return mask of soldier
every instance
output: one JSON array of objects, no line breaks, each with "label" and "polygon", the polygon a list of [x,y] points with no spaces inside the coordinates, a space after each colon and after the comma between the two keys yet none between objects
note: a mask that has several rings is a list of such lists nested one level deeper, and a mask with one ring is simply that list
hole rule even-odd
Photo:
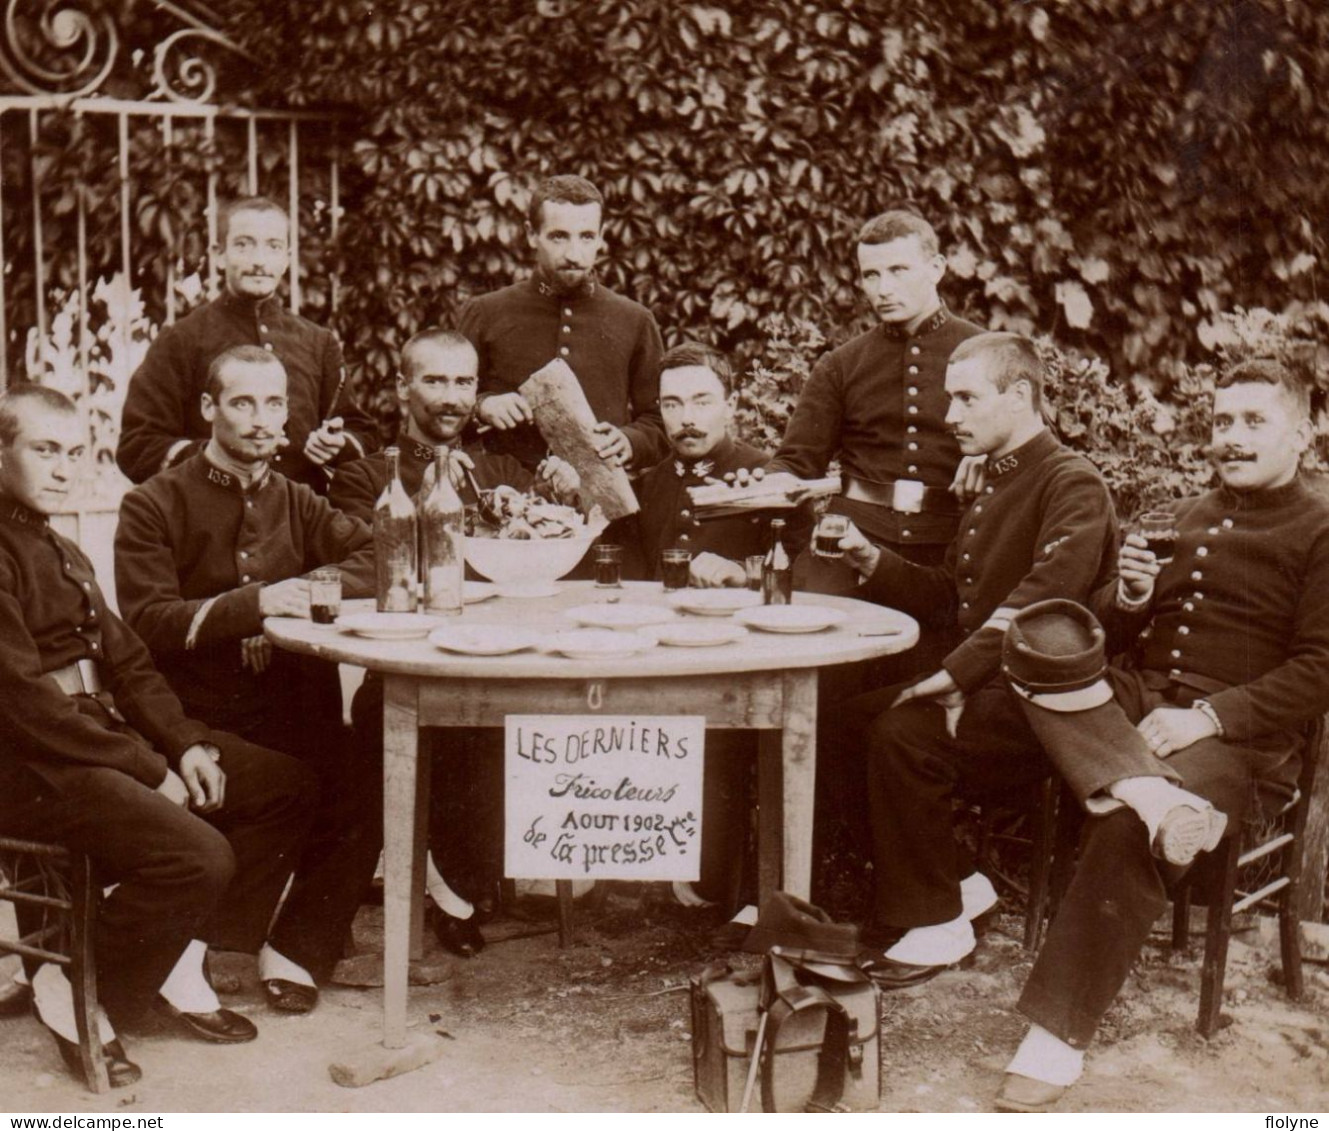
[{"label": "soldier", "polygon": [[216,252],[223,276],[222,294],[160,333],[129,383],[117,460],[122,470],[137,484],[199,452],[212,433],[199,408],[210,363],[227,348],[245,343],[271,351],[285,366],[289,383],[288,447],[271,453],[272,468],[325,493],[331,468],[344,461],[359,458],[378,446],[374,424],[353,405],[345,389],[341,348],[334,334],[285,309],[275,292],[289,264],[289,217],[280,206],[262,196],[233,200],[222,208],[218,223],[220,245]]},{"label": "soldier", "polygon": [[[860,286],[881,323],[820,359],[803,390],[783,441],[768,469],[810,479],[824,475],[831,459],[838,454],[843,474],[842,495],[831,503],[832,512],[846,514],[869,539],[920,565],[939,565],[955,532],[962,506],[957,493],[968,480],[960,469],[961,451],[946,424],[947,400],[943,385],[948,361],[957,345],[982,331],[980,327],[950,314],[937,290],[946,268],[935,231],[925,219],[910,211],[893,209],[868,221],[859,232],[857,251]],[[799,565],[808,569],[807,589],[852,595],[857,582],[852,570],[838,563],[806,557]]]},{"label": "soldier", "polygon": [[597,420],[599,458],[619,466],[650,467],[667,451],[656,399],[662,337],[649,310],[609,289],[595,279],[594,266],[603,245],[603,197],[596,187],[579,176],[554,176],[541,181],[529,204],[526,234],[536,258],[536,273],[529,279],[468,301],[461,314],[459,328],[479,352],[480,380],[476,419],[494,430],[485,443],[495,451],[513,454],[528,468],[537,465],[546,447],[533,423],[532,409],[516,389],[533,373],[555,358],[565,359],[575,373]]},{"label": "soldier", "polygon": [[762,451],[731,437],[733,377],[731,366],[721,354],[702,345],[688,343],[669,350],[661,360],[659,399],[672,454],[643,474],[637,490],[641,511],[638,522],[645,577],[659,579],[660,552],[667,548],[691,549],[690,583],[697,586],[743,586],[746,582],[743,559],[766,550],[765,516],[738,516],[700,522],[691,511],[687,488],[731,475],[763,469],[770,458]]},{"label": "soldier", "polygon": [[[132,1085],[141,1075],[114,1032],[154,1004],[190,1035],[221,1043],[251,1040],[258,1032],[250,1020],[221,1007],[202,970],[204,939],[228,950],[258,952],[312,816],[315,781],[299,762],[189,718],[135,634],[108,607],[85,554],[51,529],[47,517],[63,503],[85,449],[85,428],[72,401],[52,390],[30,384],[0,396],[0,826],[8,835],[56,841],[92,858],[100,883],[115,885],[99,904],[96,949],[102,1040],[111,1086]],[[68,1067],[81,1076],[71,988],[59,968],[48,963],[35,972],[33,988],[38,1015],[53,1033]]]},{"label": "soldier", "polygon": [[1049,769],[1022,724],[1018,703],[998,677],[1003,634],[1013,612],[1052,597],[1083,599],[1113,574],[1117,530],[1107,486],[1091,463],[1061,446],[1043,424],[1041,408],[1043,369],[1031,342],[1017,335],[987,333],[961,342],[946,368],[947,423],[964,454],[986,456],[985,487],[964,515],[943,565],[923,566],[869,542],[854,527],[842,541],[847,557],[863,575],[862,596],[901,608],[948,636],[951,646],[938,670],[905,687],[871,693],[849,704],[856,717],[873,719],[864,728],[873,849],[874,916],[864,939],[873,950],[870,972],[886,988],[917,984],[965,957],[976,945],[971,922],[997,902],[991,883],[962,856],[950,828],[953,795],[1001,793],[1045,777]]},{"label": "soldier", "polygon": [[[1044,749],[1089,811],[1074,875],[1018,1004],[1032,1025],[1011,1064],[996,1105],[1000,1110],[1046,1111],[1081,1074],[1085,1050],[1127,976],[1153,924],[1167,906],[1166,891],[1200,852],[1214,848],[1223,831],[1265,801],[1279,807],[1296,786],[1303,727],[1329,710],[1329,502],[1298,474],[1299,460],[1311,441],[1309,389],[1278,362],[1254,359],[1222,374],[1214,395],[1212,455],[1221,485],[1175,505],[1177,543],[1173,559],[1164,565],[1139,535],[1130,535],[1120,553],[1120,579],[1097,588],[1090,605],[1103,630],[1081,610],[1057,610],[1013,624],[1007,642],[1013,685]],[[1079,664],[1089,649],[1074,641],[1087,638],[1102,671],[1102,655],[1126,656],[1101,679],[1065,695],[1038,688],[1040,671]]]},{"label": "soldier", "polygon": [[372,534],[363,522],[340,513],[308,486],[272,472],[269,465],[288,413],[286,373],[279,359],[257,346],[235,346],[212,360],[200,410],[213,433],[205,448],[132,491],[123,500],[115,544],[117,584],[124,615],[146,643],[183,702],[204,720],[300,758],[318,773],[321,788],[317,820],[274,934],[260,956],[260,975],[268,1000],[277,1009],[305,1013],[317,1003],[317,984],[330,977],[381,851],[381,766],[354,750],[345,735],[336,665],[272,649],[261,633],[264,616],[310,616],[309,570],[340,564],[348,597],[373,593]]},{"label": "soldier", "polygon": [[[453,732],[448,749],[438,756],[430,824],[430,854],[426,880],[433,903],[429,923],[443,947],[466,958],[478,953],[486,944],[478,922],[493,911],[501,866],[503,780],[500,739],[496,745],[483,730]],[[523,491],[538,483],[559,499],[574,498],[581,480],[573,467],[557,457],[547,457],[532,474],[514,456],[490,453],[477,446],[463,446],[462,439],[476,405],[478,358],[472,343],[455,331],[429,328],[413,336],[403,349],[396,390],[402,411],[400,473],[405,491],[414,496],[419,492],[439,445],[451,448],[449,470],[464,502],[476,502],[466,469],[482,492],[504,484]],[[340,469],[329,500],[348,514],[372,523],[373,506],[388,482],[386,459],[380,453]],[[352,703],[358,740],[379,759],[382,751],[382,682],[371,673]]]}]

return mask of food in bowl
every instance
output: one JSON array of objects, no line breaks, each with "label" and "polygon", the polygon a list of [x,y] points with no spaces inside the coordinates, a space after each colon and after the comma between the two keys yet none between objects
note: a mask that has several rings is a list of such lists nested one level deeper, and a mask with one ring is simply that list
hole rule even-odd
[{"label": "food in bowl", "polygon": [[586,529],[587,519],[576,507],[549,502],[532,495],[523,493],[503,484],[491,492],[489,500],[491,511],[501,519],[497,527],[477,517],[472,536],[519,540],[546,540],[578,537]]}]

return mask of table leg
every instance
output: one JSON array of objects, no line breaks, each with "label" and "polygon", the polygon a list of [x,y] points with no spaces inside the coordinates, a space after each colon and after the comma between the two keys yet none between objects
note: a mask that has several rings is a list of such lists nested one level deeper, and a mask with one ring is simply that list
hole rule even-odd
[{"label": "table leg", "polygon": [[426,860],[428,849],[429,815],[432,767],[432,748],[426,735],[424,743],[417,736],[416,780],[414,815],[414,834],[412,840],[410,955],[412,961],[423,960],[425,941],[425,896]]},{"label": "table leg", "polygon": [[781,888],[784,837],[782,825],[783,797],[783,730],[763,729],[758,732],[758,769],[757,792],[758,818],[758,904],[763,905],[771,894]]},{"label": "table leg", "polygon": [[413,891],[417,887],[414,862],[417,787],[418,719],[417,683],[411,678],[386,674],[384,680],[384,949],[383,1044],[389,1048],[403,1048],[406,1043],[406,1023]]},{"label": "table leg", "polygon": [[816,771],[817,673],[812,668],[785,672],[783,699],[784,726],[781,735],[782,796],[781,801],[783,890],[804,899],[810,899]]}]

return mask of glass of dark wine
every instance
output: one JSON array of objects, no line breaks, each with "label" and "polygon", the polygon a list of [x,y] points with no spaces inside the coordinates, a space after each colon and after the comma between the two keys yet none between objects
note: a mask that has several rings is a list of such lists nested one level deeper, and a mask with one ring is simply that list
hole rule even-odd
[{"label": "glass of dark wine", "polygon": [[671,592],[688,588],[691,557],[691,553],[688,549],[669,548],[661,552],[661,574],[664,591]]},{"label": "glass of dark wine", "polygon": [[622,546],[614,544],[600,544],[594,549],[595,583],[596,588],[622,588],[621,574],[622,558]]},{"label": "glass of dark wine", "polygon": [[840,546],[840,541],[848,532],[849,520],[846,515],[827,513],[820,518],[815,530],[813,542],[813,552],[816,557],[831,560],[841,559],[844,553]]},{"label": "glass of dark wine", "polygon": [[342,595],[342,577],[339,569],[332,567],[326,567],[315,570],[309,575],[311,619],[316,624],[333,624],[339,615]]},{"label": "glass of dark wine", "polygon": [[1153,511],[1142,514],[1139,519],[1139,531],[1160,566],[1170,563],[1174,557],[1178,538],[1175,516],[1167,512]]}]

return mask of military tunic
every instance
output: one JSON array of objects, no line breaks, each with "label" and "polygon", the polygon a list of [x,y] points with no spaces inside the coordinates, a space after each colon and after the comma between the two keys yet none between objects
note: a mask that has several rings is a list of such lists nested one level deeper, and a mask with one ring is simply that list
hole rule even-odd
[{"label": "military tunic", "polygon": [[290,477],[325,492],[328,478],[326,471],[306,458],[303,451],[308,436],[325,419],[341,416],[348,439],[332,465],[359,458],[377,448],[377,432],[371,420],[352,403],[345,387],[341,347],[333,333],[287,311],[275,296],[255,303],[225,293],[161,331],[131,379],[126,398],[117,461],[129,479],[139,484],[168,466],[175,466],[204,447],[212,428],[202,417],[200,403],[210,363],[223,351],[237,345],[261,345],[282,361],[288,376],[289,416],[285,431],[290,444],[272,458],[272,467]]},{"label": "military tunic", "polygon": [[707,478],[719,478],[743,468],[750,470],[765,467],[770,457],[760,450],[727,437],[702,461],[682,461],[671,455],[644,474],[637,488],[641,511],[638,515],[644,577],[658,581],[660,574],[660,552],[667,548],[689,548],[695,556],[708,551],[742,565],[744,557],[766,552],[769,514],[739,515],[701,522],[692,512],[687,488],[701,486]]},{"label": "military tunic", "polygon": [[[883,324],[866,331],[818,361],[800,397],[782,443],[768,470],[787,471],[804,478],[820,478],[837,452],[843,476],[879,485],[912,478],[941,493],[949,490],[961,453],[945,422],[949,402],[944,390],[945,371],[952,352],[962,341],[984,331],[979,326],[951,315],[944,307],[909,335],[901,328]],[[945,545],[956,531],[959,506],[948,506],[905,515],[879,505],[839,497],[833,504],[834,511],[847,514],[872,541],[894,546]]]},{"label": "military tunic", "polygon": [[[659,365],[663,350],[660,332],[652,314],[644,307],[596,283],[576,295],[560,296],[538,279],[533,278],[470,300],[460,314],[459,329],[479,351],[479,398],[516,391],[529,376],[557,357],[567,362],[577,376],[595,418],[619,426],[631,442],[634,468],[650,467],[664,457],[668,449],[658,408]],[[546,445],[533,424],[510,430],[489,432],[484,443],[491,451],[513,454],[525,465],[533,468],[545,454]]]}]

